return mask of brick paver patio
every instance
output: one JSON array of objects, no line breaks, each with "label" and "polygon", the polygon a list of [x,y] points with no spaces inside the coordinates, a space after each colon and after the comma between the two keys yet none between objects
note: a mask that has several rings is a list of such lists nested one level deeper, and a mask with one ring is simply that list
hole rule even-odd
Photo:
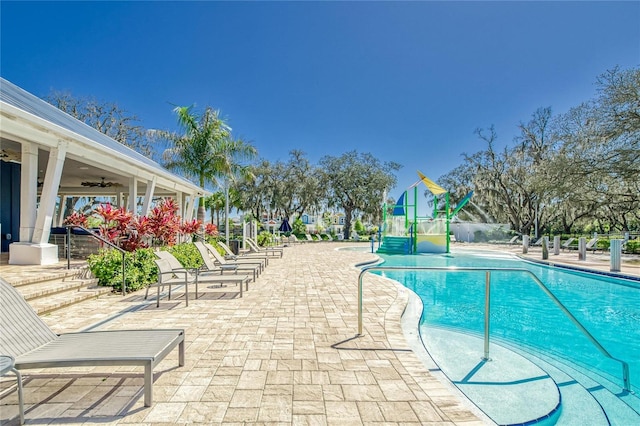
[{"label": "brick paver patio", "polygon": [[[172,301],[163,299],[158,309],[153,299],[142,306],[144,291],[125,296],[113,295],[86,302],[42,317],[55,332],[78,331],[97,324],[100,329],[155,328],[186,328],[186,366],[177,367],[177,353],[170,354],[156,369],[153,407],[142,406],[142,369],[119,367],[56,369],[25,371],[26,420],[28,424],[247,424],[348,425],[373,424],[474,425],[485,424],[451,388],[434,378],[408,346],[401,329],[400,318],[407,301],[407,292],[384,278],[373,276],[366,277],[364,296],[364,336],[357,338],[357,263],[375,259],[371,253],[334,250],[346,244],[324,242],[303,244],[287,248],[283,259],[274,259],[256,282],[239,299],[235,286],[213,289],[201,286],[199,299],[191,298],[186,308],[183,295]],[[4,424],[17,424],[17,394],[6,390],[15,382],[12,377],[3,377],[0,422]],[[3,266],[4,272],[9,273],[12,267]]]}]

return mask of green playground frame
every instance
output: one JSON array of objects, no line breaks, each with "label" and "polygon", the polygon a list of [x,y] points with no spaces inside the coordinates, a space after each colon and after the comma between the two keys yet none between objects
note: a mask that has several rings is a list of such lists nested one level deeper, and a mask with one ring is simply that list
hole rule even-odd
[{"label": "green playground frame", "polygon": [[[449,192],[418,171],[419,180],[404,191],[394,206],[390,213],[388,213],[389,207],[385,202],[383,206],[382,244],[377,251],[384,253],[397,253],[401,254],[422,253],[450,253],[450,221],[470,199],[473,192],[468,193],[456,206],[454,210],[450,208],[450,201]],[[434,209],[431,217],[418,215],[418,187],[420,183],[424,183],[434,197]],[[444,196],[444,211],[437,208],[441,203]],[[413,192],[413,202],[409,202],[409,196]]]}]

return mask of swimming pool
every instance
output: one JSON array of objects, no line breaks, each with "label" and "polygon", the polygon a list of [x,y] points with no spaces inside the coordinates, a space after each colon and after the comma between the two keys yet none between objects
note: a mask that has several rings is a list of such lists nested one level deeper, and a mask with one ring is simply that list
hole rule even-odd
[{"label": "swimming pool", "polygon": [[[492,271],[491,276],[491,340],[523,354],[540,366],[549,362],[556,368],[571,372],[571,379],[588,383],[582,385],[589,391],[600,386],[632,408],[619,416],[611,410],[616,410],[615,405],[608,407],[600,401],[610,424],[623,424],[640,411],[638,398],[622,391],[621,363],[605,358],[584,335],[535,283],[526,273]],[[508,255],[473,253],[454,253],[441,255],[383,256],[385,266],[463,267],[494,268],[525,268],[535,274],[602,345],[614,357],[626,361],[629,365],[632,390],[637,392],[640,388],[640,283],[636,282],[533,264]],[[445,329],[478,336],[482,335],[484,328],[484,312],[485,272],[467,272],[411,271],[399,272],[393,271],[382,274],[401,283],[419,296],[424,306],[419,330],[426,340],[437,329]],[[570,419],[564,418],[560,423],[571,424]],[[640,424],[640,415],[636,420]]]}]

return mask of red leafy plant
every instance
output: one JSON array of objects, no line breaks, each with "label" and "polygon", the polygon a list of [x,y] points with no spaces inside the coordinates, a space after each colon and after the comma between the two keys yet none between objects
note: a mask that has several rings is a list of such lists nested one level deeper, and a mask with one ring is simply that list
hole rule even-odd
[{"label": "red leafy plant", "polygon": [[218,230],[216,225],[211,223],[207,223],[205,226],[204,231],[206,235],[211,236],[217,236],[218,234]]},{"label": "red leafy plant", "polygon": [[88,220],[87,216],[83,215],[84,214],[77,212],[79,211],[74,211],[71,215],[67,216],[68,217],[64,220],[64,224],[71,225],[86,227],[87,225]]},{"label": "red leafy plant", "polygon": [[[148,247],[147,241],[150,237],[155,245],[175,245],[178,233],[189,234],[196,232],[202,224],[195,220],[181,224],[181,218],[177,216],[178,206],[172,199],[166,199],[154,207],[147,216],[135,216],[123,207],[117,208],[109,204],[100,204],[92,214],[102,219],[98,230],[101,236],[126,251],[134,251],[139,248]],[[85,226],[87,222],[87,217],[79,213],[75,212],[65,219],[65,223]]]}]

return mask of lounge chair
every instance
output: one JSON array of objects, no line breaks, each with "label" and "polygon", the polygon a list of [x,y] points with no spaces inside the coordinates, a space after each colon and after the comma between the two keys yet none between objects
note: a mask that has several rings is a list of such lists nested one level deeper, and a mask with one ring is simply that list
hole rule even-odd
[{"label": "lounge chair", "polygon": [[585,248],[586,246],[586,250],[591,250],[595,252],[598,249],[597,244],[598,238],[593,238],[587,242]]},{"label": "lounge chair", "polygon": [[512,237],[507,244],[511,245],[518,244],[519,235],[515,235],[517,236]]},{"label": "lounge chair", "polygon": [[[249,274],[250,273],[254,282],[259,274],[261,268],[261,264],[239,264],[235,262],[228,261],[221,256],[214,247],[199,241],[194,243],[200,253],[205,265],[210,271],[217,267],[238,272],[239,270],[244,274]],[[219,262],[219,266],[215,265],[215,261]]]},{"label": "lounge chair", "polygon": [[[183,285],[185,289],[185,299],[187,307],[189,302],[188,293],[188,274],[186,270],[180,271],[174,271],[166,259],[155,259],[154,261],[158,270],[158,281],[147,286],[145,294],[145,301],[148,297],[149,291],[151,287],[157,287],[157,299],[156,307],[159,307],[161,287],[163,291],[165,286],[168,286],[168,300],[171,300],[172,289],[172,285]],[[196,281],[196,298],[198,293],[198,284]]]},{"label": "lounge chair", "polygon": [[250,251],[256,253],[260,253],[274,256],[278,255],[282,259],[284,250],[283,248],[273,247],[260,247],[256,242],[249,238],[246,238],[247,243],[250,247]]},{"label": "lounge chair", "polygon": [[217,262],[221,264],[227,263],[228,264],[236,264],[241,267],[244,265],[252,266],[257,268],[258,275],[263,272],[266,266],[266,259],[260,257],[242,256],[235,259],[227,258],[221,254],[213,245],[208,243],[204,243],[204,245]]},{"label": "lounge chair", "polygon": [[[189,269],[185,268],[170,252],[161,250],[154,253],[160,258],[167,260],[172,272],[177,273],[186,273],[186,279],[190,282],[195,282],[196,286],[196,300],[198,297],[198,283],[219,283],[221,286],[225,284],[238,284],[240,289],[240,297],[243,296],[242,284],[245,284],[247,291],[250,278],[248,275],[237,274],[233,275],[223,275],[224,270],[221,268],[211,271],[202,272],[197,268]],[[188,306],[188,296],[186,296],[186,302]],[[164,272],[168,273],[169,271],[165,270]]]},{"label": "lounge chair", "polygon": [[268,266],[269,256],[259,253],[246,253],[239,255],[234,254],[226,244],[218,240],[218,244],[225,252],[225,259],[237,260],[240,259],[259,259],[265,262],[265,266]]},{"label": "lounge chair", "polygon": [[17,290],[0,278],[0,294],[2,302],[0,313],[0,353],[15,357],[15,368],[19,370],[83,366],[144,366],[144,406],[152,406],[153,369],[178,345],[179,366],[183,366],[185,362],[184,329],[148,329],[80,332],[57,335],[42,321]]},{"label": "lounge chair", "polygon": [[572,246],[573,241],[575,241],[575,238],[571,237],[573,238],[570,238],[562,244],[561,243],[561,247],[563,251],[566,249],[571,249],[571,244]]},{"label": "lounge chair", "polygon": [[317,242],[318,240],[313,239],[313,238],[310,234],[306,233],[308,234],[305,234],[305,236],[307,240],[307,241],[312,242]]},{"label": "lounge chair", "polygon": [[327,241],[333,241],[333,236],[332,238],[331,234],[323,234],[327,237]]},{"label": "lounge chair", "polygon": [[294,243],[300,243],[298,244],[307,243],[308,241],[306,238],[303,240],[298,239],[294,234],[291,234],[289,238],[291,239],[289,240],[293,240]]}]

